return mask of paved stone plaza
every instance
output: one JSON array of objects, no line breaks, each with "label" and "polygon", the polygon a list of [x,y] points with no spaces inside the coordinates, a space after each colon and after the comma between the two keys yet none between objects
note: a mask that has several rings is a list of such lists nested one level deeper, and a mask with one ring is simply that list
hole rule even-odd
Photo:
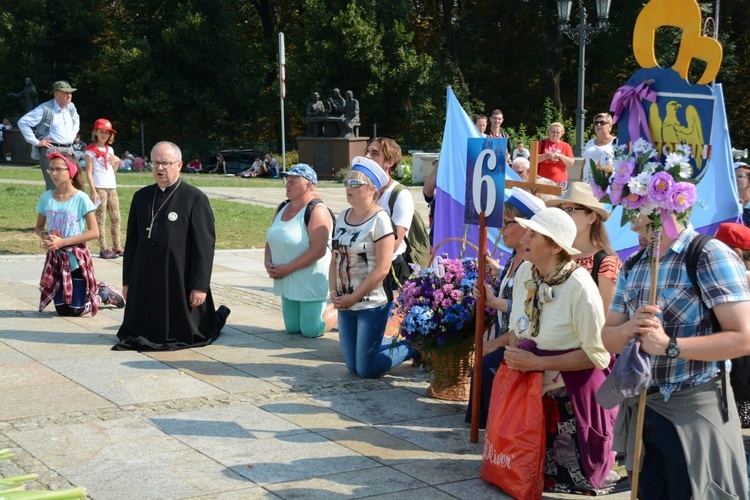
[{"label": "paved stone plaza", "polygon": [[[215,301],[233,310],[219,340],[209,347],[174,352],[146,353],[110,351],[124,311],[104,306],[95,318],[60,318],[51,306],[40,315],[38,283],[43,256],[0,256],[0,409],[0,448],[12,448],[17,458],[0,463],[0,475],[36,472],[42,476],[31,487],[60,489],[71,486],[85,486],[92,499],[241,499],[280,498],[329,499],[362,498],[461,499],[508,498],[500,490],[480,480],[481,444],[469,443],[469,427],[464,422],[464,405],[426,398],[427,376],[421,369],[405,364],[378,380],[362,380],[346,371],[335,331],[315,340],[284,333],[280,304],[264,271],[262,250],[217,251],[212,284]],[[274,206],[283,198],[283,190],[211,188],[208,194]],[[121,286],[121,261],[95,259],[96,278]],[[335,212],[346,206],[342,188],[325,188],[323,195]],[[623,492],[612,498],[628,498]]]}]

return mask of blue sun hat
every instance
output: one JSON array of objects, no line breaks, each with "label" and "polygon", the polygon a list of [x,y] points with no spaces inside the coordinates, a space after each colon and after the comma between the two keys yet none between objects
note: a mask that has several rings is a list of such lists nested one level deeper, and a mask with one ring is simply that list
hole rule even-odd
[{"label": "blue sun hat", "polygon": [[287,176],[297,176],[302,177],[310,181],[313,185],[317,186],[318,182],[317,175],[315,171],[309,164],[300,163],[295,165],[287,172]]},{"label": "blue sun hat", "polygon": [[374,161],[365,157],[357,156],[352,159],[352,170],[361,172],[371,180],[377,189],[379,189],[388,184],[389,180],[384,170]]}]

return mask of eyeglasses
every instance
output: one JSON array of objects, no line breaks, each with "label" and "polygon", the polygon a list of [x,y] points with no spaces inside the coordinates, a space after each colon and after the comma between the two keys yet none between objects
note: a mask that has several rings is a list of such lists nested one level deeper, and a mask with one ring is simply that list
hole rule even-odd
[{"label": "eyeglasses", "polygon": [[505,230],[513,224],[518,224],[518,222],[514,220],[507,220],[505,219],[503,220],[502,229]]},{"label": "eyeglasses", "polygon": [[153,168],[157,169],[160,168],[165,168],[165,169],[170,167],[174,164],[179,162],[181,160],[164,162],[157,161],[153,161],[152,164]]},{"label": "eyeglasses", "polygon": [[577,211],[584,210],[583,208],[569,207],[561,207],[561,211],[562,210],[567,214],[570,216],[571,216]]},{"label": "eyeglasses", "polygon": [[346,179],[344,182],[346,186],[347,187],[356,188],[354,189],[359,188],[362,186],[367,185],[367,182],[363,181],[359,179]]},{"label": "eyeglasses", "polygon": [[748,175],[740,174],[738,174],[734,176],[736,177],[734,178],[739,179],[748,179]]},{"label": "eyeglasses", "polygon": [[69,171],[69,169],[67,168],[48,168],[47,171],[51,174],[56,174],[65,171]]},{"label": "eyeglasses", "polygon": [[608,121],[602,120],[597,120],[593,122],[595,123],[593,124],[597,125],[602,126],[610,124]]}]

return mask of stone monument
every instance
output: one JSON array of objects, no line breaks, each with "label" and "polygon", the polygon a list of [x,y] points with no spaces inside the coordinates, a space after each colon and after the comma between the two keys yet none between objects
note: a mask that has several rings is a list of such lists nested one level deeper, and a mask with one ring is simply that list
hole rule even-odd
[{"label": "stone monument", "polygon": [[352,90],[346,91],[343,98],[339,89],[334,87],[331,97],[322,102],[319,92],[313,92],[311,101],[307,104],[305,113],[306,135],[297,138],[300,162],[307,163],[315,167],[318,177],[322,179],[334,179],[338,171],[349,169],[351,157],[363,154],[369,138],[359,137],[360,125],[360,114],[359,101],[355,99]]}]

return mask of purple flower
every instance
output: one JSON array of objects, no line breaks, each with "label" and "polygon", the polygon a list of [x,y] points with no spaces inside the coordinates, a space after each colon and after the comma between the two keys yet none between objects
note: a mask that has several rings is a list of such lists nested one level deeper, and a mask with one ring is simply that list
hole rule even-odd
[{"label": "purple flower", "polygon": [[668,194],[667,207],[670,210],[680,213],[684,212],[689,209],[695,204],[697,197],[694,184],[686,182],[677,182]]},{"label": "purple flower", "polygon": [[659,172],[654,174],[648,187],[648,193],[650,198],[656,203],[660,205],[667,201],[668,196],[674,185],[674,179],[668,172]]},{"label": "purple flower", "polygon": [[631,192],[630,194],[622,199],[622,206],[626,208],[634,210],[642,207],[648,204],[649,198],[646,196],[642,196]]},{"label": "purple flower", "polygon": [[613,205],[619,205],[623,197],[623,191],[626,185],[627,184],[617,182],[613,182],[610,193],[610,199]]},{"label": "purple flower", "polygon": [[591,184],[593,195],[598,199],[600,199],[604,197],[607,193],[606,189],[603,188],[594,182],[591,183]]}]

